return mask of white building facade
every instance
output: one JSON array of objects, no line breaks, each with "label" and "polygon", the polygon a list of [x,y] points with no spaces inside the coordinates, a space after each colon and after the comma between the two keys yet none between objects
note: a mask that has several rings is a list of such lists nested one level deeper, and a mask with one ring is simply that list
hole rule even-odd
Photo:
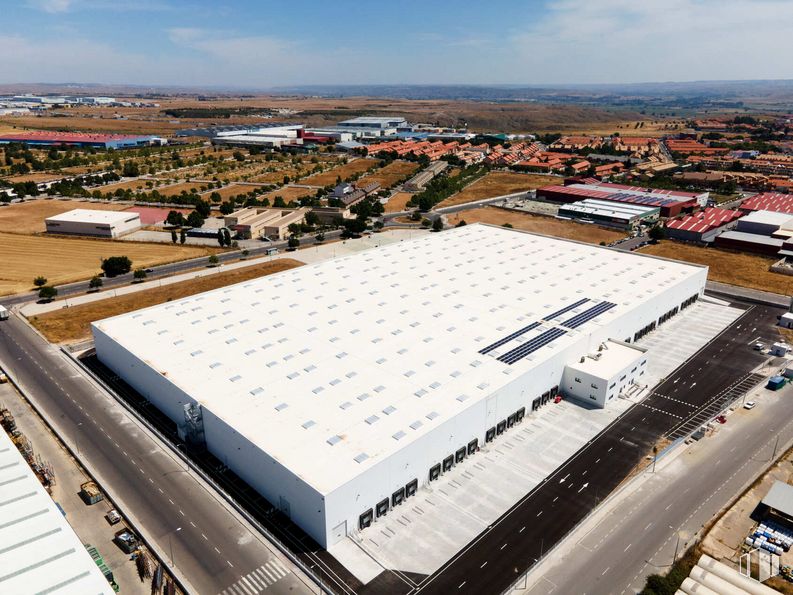
[{"label": "white building facade", "polygon": [[443,472],[508,430],[561,391],[565,369],[612,339],[630,344],[666,317],[696,300],[704,290],[707,268],[485,225],[471,225],[323,262],[94,323],[93,330],[98,358],[174,421],[187,440],[197,440],[327,549],[353,531],[363,530]]},{"label": "white building facade", "polygon": [[82,209],[76,209],[45,219],[46,231],[50,233],[69,235],[97,236],[107,238],[116,238],[140,229],[141,225],[140,214],[131,212]]}]

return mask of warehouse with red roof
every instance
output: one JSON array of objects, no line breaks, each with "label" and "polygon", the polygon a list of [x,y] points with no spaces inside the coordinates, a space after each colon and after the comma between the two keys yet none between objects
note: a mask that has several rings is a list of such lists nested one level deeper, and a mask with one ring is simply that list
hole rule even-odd
[{"label": "warehouse with red roof", "polygon": [[758,194],[746,200],[740,205],[740,209],[745,212],[760,211],[770,211],[786,213],[793,213],[793,195],[789,194],[768,192]]},{"label": "warehouse with red roof", "polygon": [[717,208],[708,208],[703,211],[677,219],[669,220],[666,224],[666,233],[669,238],[685,241],[698,242],[711,242],[717,235],[734,227],[743,214],[742,211]]},{"label": "warehouse with red roof", "polygon": [[0,144],[21,143],[32,146],[66,146],[86,148],[122,149],[164,144],[164,139],[154,136],[72,132],[42,131],[22,131],[17,133],[0,135]]}]

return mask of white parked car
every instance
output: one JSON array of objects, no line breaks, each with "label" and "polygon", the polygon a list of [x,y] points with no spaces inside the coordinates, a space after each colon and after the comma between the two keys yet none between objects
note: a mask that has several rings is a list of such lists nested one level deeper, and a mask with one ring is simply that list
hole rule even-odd
[{"label": "white parked car", "polygon": [[747,401],[744,405],[744,409],[750,410],[754,408],[756,405],[757,404],[753,401]]}]

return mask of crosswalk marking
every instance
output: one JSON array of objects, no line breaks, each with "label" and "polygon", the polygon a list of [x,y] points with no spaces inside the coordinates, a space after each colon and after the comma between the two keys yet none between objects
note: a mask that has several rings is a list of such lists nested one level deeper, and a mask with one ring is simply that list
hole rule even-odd
[{"label": "crosswalk marking", "polygon": [[274,559],[267,562],[263,565],[242,576],[234,583],[219,593],[219,595],[257,595],[265,590],[279,580],[290,574],[291,570],[283,565],[279,560]]}]

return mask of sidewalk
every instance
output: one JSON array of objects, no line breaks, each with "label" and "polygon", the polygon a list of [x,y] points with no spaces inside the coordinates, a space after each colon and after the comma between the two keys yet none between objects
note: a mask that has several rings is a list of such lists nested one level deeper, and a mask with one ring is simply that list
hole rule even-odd
[{"label": "sidewalk", "polygon": [[224,264],[214,267],[207,267],[168,277],[146,281],[103,291],[68,298],[47,303],[27,303],[18,309],[19,313],[28,317],[83,304],[146,290],[153,287],[159,287],[246,267],[286,258],[300,261],[306,264],[310,264],[341,256],[345,256],[369,249],[411,239],[430,232],[426,230],[414,229],[394,229],[358,239],[337,241],[319,245],[315,245],[293,252],[280,252],[274,255],[248,259],[229,264]]}]

